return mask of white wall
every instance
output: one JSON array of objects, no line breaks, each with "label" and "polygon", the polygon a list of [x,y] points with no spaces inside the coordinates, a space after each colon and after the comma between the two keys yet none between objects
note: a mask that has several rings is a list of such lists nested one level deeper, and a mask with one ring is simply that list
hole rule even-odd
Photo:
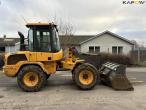
[{"label": "white wall", "polygon": [[79,46],[75,46],[78,51],[81,52],[81,47]]},{"label": "white wall", "polygon": [[19,42],[15,44],[15,50],[16,52],[20,50],[20,42]]},{"label": "white wall", "polygon": [[15,50],[15,46],[5,46],[5,52],[8,53],[12,53],[17,52]]},{"label": "white wall", "polygon": [[130,44],[124,41],[109,34],[105,34],[101,35],[101,36],[91,40],[87,42],[82,44],[81,47],[81,52],[89,52],[89,46],[100,46],[100,52],[108,52],[109,49],[109,53],[112,53],[112,46],[123,46],[123,54],[129,54],[129,53],[132,49],[133,48],[132,44]]}]

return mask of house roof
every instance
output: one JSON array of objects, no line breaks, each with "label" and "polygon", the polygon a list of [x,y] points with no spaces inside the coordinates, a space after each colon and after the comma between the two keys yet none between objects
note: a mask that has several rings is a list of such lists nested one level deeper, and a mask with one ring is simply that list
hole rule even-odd
[{"label": "house roof", "polygon": [[0,47],[9,46],[14,46],[15,44],[15,43],[19,42],[19,38],[0,38]]},{"label": "house roof", "polygon": [[70,36],[66,36],[60,35],[62,36],[58,36],[60,37],[60,41],[61,45],[80,45],[82,42],[94,37],[93,35],[76,35]]},{"label": "house roof", "polygon": [[82,42],[80,43],[82,44],[91,40],[95,38],[99,37],[104,34],[109,34],[113,36],[126,42],[133,45],[135,44],[131,41],[125,38],[118,35],[107,30],[108,31],[105,31],[101,33],[100,33],[93,37]]},{"label": "house roof", "polygon": [[109,31],[105,31],[96,35],[81,35],[67,36],[60,36],[60,40],[61,44],[70,45],[80,45],[89,41],[98,37],[99,37],[104,34],[109,34],[119,39],[123,40],[123,41],[128,43],[132,45],[133,45],[135,44],[131,41],[116,34]]}]

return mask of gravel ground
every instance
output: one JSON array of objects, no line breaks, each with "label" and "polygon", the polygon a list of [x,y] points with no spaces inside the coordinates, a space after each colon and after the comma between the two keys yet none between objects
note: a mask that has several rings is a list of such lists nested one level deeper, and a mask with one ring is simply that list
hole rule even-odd
[{"label": "gravel ground", "polygon": [[5,76],[0,71],[0,110],[53,110],[83,110],[81,109],[88,110],[98,110],[96,109],[103,110],[146,110],[146,82],[145,84],[146,76],[146,68],[128,68],[127,71],[127,75],[133,83],[135,91],[116,91],[111,88],[105,86],[99,85],[98,85],[92,90],[86,91],[82,91],[77,88],[72,81],[71,76],[68,72],[57,72],[57,74],[51,76],[46,87],[39,92],[27,93],[29,92],[24,92],[19,89],[15,78],[9,78]]}]

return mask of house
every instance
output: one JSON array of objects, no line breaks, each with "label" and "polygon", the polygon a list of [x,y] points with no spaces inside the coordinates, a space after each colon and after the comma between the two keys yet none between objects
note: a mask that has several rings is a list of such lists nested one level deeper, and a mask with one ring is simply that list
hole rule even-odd
[{"label": "house", "polygon": [[0,53],[7,52],[5,53],[10,52],[15,52],[15,43],[19,42],[19,38],[0,38]]},{"label": "house", "polygon": [[62,47],[63,48],[67,47],[72,46],[76,47],[80,52],[86,53],[90,52],[88,53],[96,53],[103,52],[117,54],[126,54],[126,55],[130,53],[134,48],[134,43],[129,40],[122,37],[116,34],[109,31],[105,31],[101,33],[100,33],[97,35],[83,35],[67,36],[60,36],[60,40]]}]

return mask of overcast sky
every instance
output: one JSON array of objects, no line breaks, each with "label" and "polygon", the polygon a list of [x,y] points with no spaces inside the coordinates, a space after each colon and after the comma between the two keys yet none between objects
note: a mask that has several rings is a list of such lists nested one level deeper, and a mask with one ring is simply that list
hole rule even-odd
[{"label": "overcast sky", "polygon": [[0,0],[1,1],[0,10],[0,34],[1,38],[5,33],[8,37],[17,37],[17,30],[22,31],[26,35],[27,31],[24,25],[26,24],[25,21],[30,22],[46,22],[50,21],[52,22],[55,18],[59,20],[62,19],[62,21],[71,23],[73,26],[76,33],[74,34],[88,34],[93,35],[97,34],[106,30],[108,30],[129,39],[130,40],[136,40],[140,43],[145,43],[146,45],[146,3],[142,5],[135,5],[137,4],[129,5],[131,4],[127,5],[122,4],[122,0],[68,0]]}]

